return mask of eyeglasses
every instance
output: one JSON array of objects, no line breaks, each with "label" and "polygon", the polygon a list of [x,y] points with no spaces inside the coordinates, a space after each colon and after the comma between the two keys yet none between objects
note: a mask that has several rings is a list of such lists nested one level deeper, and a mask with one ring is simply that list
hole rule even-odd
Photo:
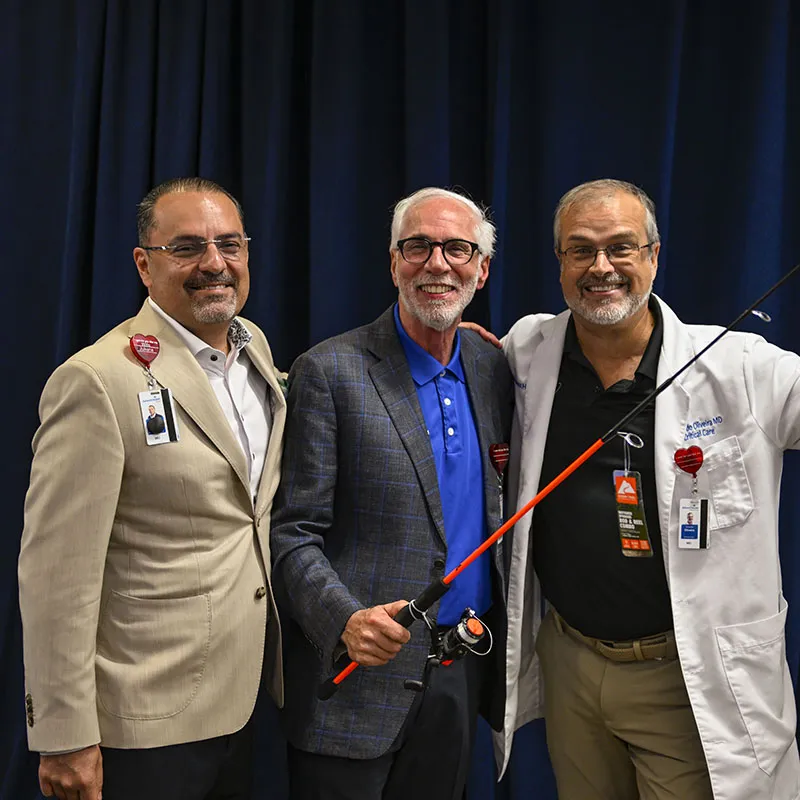
[{"label": "eyeglasses", "polygon": [[467,264],[472,258],[475,252],[479,250],[479,244],[461,239],[451,239],[441,242],[431,241],[423,237],[412,237],[398,241],[396,246],[405,260],[410,263],[421,265],[427,263],[431,256],[435,247],[440,247],[443,255],[448,264],[452,266]]},{"label": "eyeglasses", "polygon": [[141,247],[147,251],[162,251],[180,261],[189,262],[200,260],[204,256],[209,245],[213,243],[224,260],[234,262],[239,260],[246,249],[251,237],[244,237],[240,238],[203,240],[197,239],[176,244]]},{"label": "eyeglasses", "polygon": [[567,266],[587,268],[592,266],[595,262],[599,252],[605,252],[609,262],[615,265],[631,263],[643,248],[650,247],[657,242],[653,241],[642,245],[636,245],[632,243],[622,242],[609,245],[605,248],[598,248],[588,245],[571,246],[562,251],[558,251],[559,255],[563,256]]}]

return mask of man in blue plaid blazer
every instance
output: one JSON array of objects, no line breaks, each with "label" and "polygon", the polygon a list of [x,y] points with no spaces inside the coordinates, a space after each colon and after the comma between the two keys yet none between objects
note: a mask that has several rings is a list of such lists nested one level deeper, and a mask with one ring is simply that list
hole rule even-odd
[{"label": "man in blue plaid blazer", "polygon": [[[493,632],[498,659],[470,654],[446,667],[430,667],[431,634],[422,623],[408,631],[392,619],[407,601],[455,566],[502,523],[502,463],[492,464],[490,445],[509,441],[512,407],[511,377],[502,352],[458,326],[464,308],[486,281],[496,233],[485,212],[467,198],[439,188],[420,190],[396,205],[392,226],[391,271],[400,301],[371,324],[325,341],[297,359],[290,374],[283,477],[274,508],[271,541],[274,587],[286,621],[284,721],[290,744],[290,779],[292,800],[428,798],[461,798],[479,709],[499,728],[502,718],[502,659],[505,622],[503,557],[498,544],[454,581],[452,590],[430,610],[431,621],[443,631],[457,623],[466,604],[482,615]],[[317,698],[317,689],[334,670],[335,659],[343,653],[362,665],[327,702]],[[404,687],[406,681],[423,681],[428,687],[420,693]]]}]

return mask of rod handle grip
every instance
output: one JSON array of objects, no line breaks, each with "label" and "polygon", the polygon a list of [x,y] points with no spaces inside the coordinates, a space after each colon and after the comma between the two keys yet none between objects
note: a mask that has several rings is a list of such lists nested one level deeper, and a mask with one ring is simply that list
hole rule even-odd
[{"label": "rod handle grip", "polygon": [[[438,578],[426,587],[412,603],[418,612],[425,612],[450,589],[450,584],[445,582],[443,578]],[[342,681],[357,668],[358,664],[351,660],[336,676],[329,678],[317,688],[317,697],[324,701],[330,699],[337,691]],[[405,628],[410,628],[415,619],[411,609],[411,602],[400,610],[394,619]]]}]

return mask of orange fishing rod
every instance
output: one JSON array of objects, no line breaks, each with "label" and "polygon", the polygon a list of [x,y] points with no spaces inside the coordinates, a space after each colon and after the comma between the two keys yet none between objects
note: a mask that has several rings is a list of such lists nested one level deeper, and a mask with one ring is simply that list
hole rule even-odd
[{"label": "orange fishing rod", "polygon": [[[396,615],[395,621],[407,628],[417,619],[421,619],[426,611],[448,591],[453,580],[494,544],[523,517],[544,499],[605,444],[613,438],[633,419],[637,416],[679,377],[723,337],[749,315],[753,313],[765,322],[771,322],[770,316],[757,310],[758,306],[800,269],[799,262],[766,292],[679,369],[651,392],[605,434],[597,440],[542,489],[538,494],[520,509],[447,575],[431,583],[413,600]],[[339,686],[359,665],[356,661],[351,662],[335,676],[328,679],[318,688],[318,698],[327,700],[335,693]]]}]

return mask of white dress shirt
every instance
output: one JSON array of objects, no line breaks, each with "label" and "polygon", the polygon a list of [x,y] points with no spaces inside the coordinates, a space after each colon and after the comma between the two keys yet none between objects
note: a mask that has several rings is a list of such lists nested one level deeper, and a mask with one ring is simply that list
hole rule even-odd
[{"label": "white dress shirt", "polygon": [[244,348],[253,337],[239,319],[233,318],[228,336],[230,347],[228,355],[210,346],[163,311],[152,299],[147,298],[152,307],[178,334],[192,353],[207,376],[224,414],[248,461],[251,496],[255,501],[267,451],[272,421],[272,415],[268,384],[249,358]]}]

